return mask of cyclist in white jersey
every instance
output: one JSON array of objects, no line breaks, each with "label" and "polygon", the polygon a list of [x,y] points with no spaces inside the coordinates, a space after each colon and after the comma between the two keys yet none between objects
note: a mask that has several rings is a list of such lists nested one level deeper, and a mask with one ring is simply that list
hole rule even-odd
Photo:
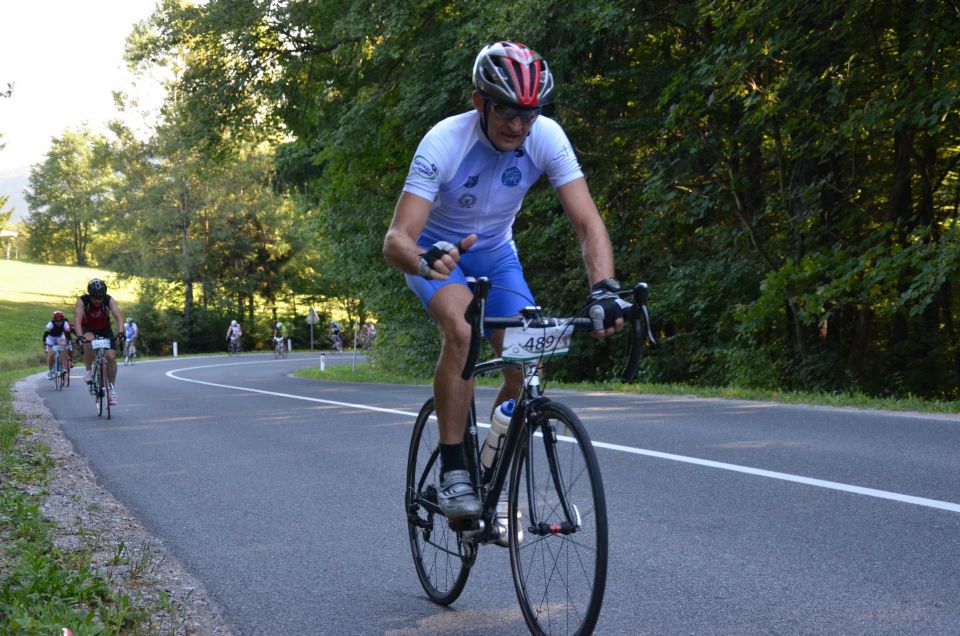
[{"label": "cyclist in white jersey", "polygon": [[[441,472],[439,504],[448,518],[478,518],[482,511],[465,468],[462,442],[472,394],[472,381],[459,377],[469,352],[470,328],[463,315],[472,298],[465,277],[487,276],[493,283],[487,303],[487,316],[517,316],[521,307],[535,304],[522,272],[512,234],[512,225],[527,190],[545,172],[577,234],[592,291],[590,302],[603,308],[603,317],[593,335],[599,339],[623,328],[622,305],[618,301],[611,242],[569,141],[558,123],[540,114],[543,106],[551,103],[555,84],[546,62],[538,53],[519,43],[499,42],[483,47],[473,66],[473,110],[442,120],[426,134],[417,149],[384,242],[384,257],[405,274],[408,285],[419,297],[442,333],[442,347],[434,378],[434,395],[440,430]],[[518,370],[506,374],[496,404],[517,395],[523,380]],[[491,333],[491,344],[499,355],[502,348],[503,331]]]}]

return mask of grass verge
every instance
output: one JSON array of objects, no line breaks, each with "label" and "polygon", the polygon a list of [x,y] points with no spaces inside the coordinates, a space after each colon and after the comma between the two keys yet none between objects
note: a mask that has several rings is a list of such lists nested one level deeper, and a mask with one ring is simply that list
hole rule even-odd
[{"label": "grass verge", "polygon": [[[906,412],[940,413],[953,414],[960,413],[960,402],[928,400],[913,397],[899,398],[878,398],[860,394],[788,391],[773,391],[732,387],[699,387],[677,384],[654,384],[611,382],[591,382],[569,383],[550,381],[545,386],[551,388],[578,391],[605,391],[622,393],[668,395],[690,397],[763,401],[812,406],[824,406]],[[318,368],[304,369],[295,373],[299,377],[337,381],[400,384],[430,384],[432,379],[390,374],[365,363],[357,365],[355,372],[347,365],[327,366],[323,372]],[[479,383],[486,386],[498,386],[499,380],[492,378],[480,378]]]},{"label": "grass verge", "polygon": [[[29,373],[39,371],[42,367],[0,370],[0,634],[60,634],[63,627],[69,626],[75,635],[96,634],[135,635],[153,633],[149,616],[159,608],[174,611],[166,598],[158,598],[154,607],[148,607],[117,591],[113,582],[93,568],[94,553],[104,547],[95,545],[99,538],[88,534],[75,550],[65,550],[54,545],[55,527],[41,513],[47,494],[45,487],[55,464],[47,447],[32,439],[30,430],[13,407],[11,391],[14,383]],[[117,559],[122,559],[124,550],[122,545],[116,549]]]}]

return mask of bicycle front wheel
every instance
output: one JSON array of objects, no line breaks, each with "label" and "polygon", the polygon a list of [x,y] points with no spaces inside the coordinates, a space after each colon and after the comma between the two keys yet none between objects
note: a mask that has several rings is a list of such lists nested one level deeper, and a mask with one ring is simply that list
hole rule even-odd
[{"label": "bicycle front wheel", "polygon": [[59,391],[62,390],[64,381],[63,371],[60,362],[59,358],[56,358],[53,373],[53,378],[55,389]]},{"label": "bicycle front wheel", "polygon": [[472,562],[468,555],[471,547],[464,544],[456,533],[449,527],[447,518],[440,513],[437,504],[437,491],[440,482],[439,425],[435,416],[433,399],[429,399],[423,406],[414,425],[409,452],[406,478],[405,503],[410,544],[418,577],[429,598],[436,603],[446,606],[456,600],[464,588]]},{"label": "bicycle front wheel", "polygon": [[604,492],[597,459],[585,428],[575,413],[566,406],[552,402],[545,405],[537,416],[513,464],[509,494],[509,551],[516,592],[526,623],[533,634],[591,634],[597,621],[604,596],[608,554],[608,533]]},{"label": "bicycle front wheel", "polygon": [[94,384],[96,405],[98,416],[102,416],[105,398],[104,370],[101,364],[97,363],[95,371]]}]

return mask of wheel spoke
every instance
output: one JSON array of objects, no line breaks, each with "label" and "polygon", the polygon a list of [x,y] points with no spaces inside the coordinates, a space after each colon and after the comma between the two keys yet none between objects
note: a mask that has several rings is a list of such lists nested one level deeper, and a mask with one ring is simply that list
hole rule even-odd
[{"label": "wheel spoke", "polygon": [[[549,402],[534,434],[524,447],[511,476],[511,490],[517,510],[536,510],[536,518],[528,518],[522,542],[511,541],[511,564],[524,617],[533,632],[578,634],[591,632],[598,618],[605,585],[607,552],[606,513],[598,465],[585,430],[574,413],[565,407]],[[567,430],[563,438],[553,442],[539,434],[544,429]],[[579,527],[570,527],[579,520]],[[561,526],[562,531],[550,531]]]},{"label": "wheel spoke", "polygon": [[438,456],[439,428],[430,399],[423,407],[414,426],[408,460],[406,486],[405,492],[408,528],[413,558],[421,585],[431,600],[440,604],[451,604],[460,594],[465,584],[469,571],[466,548],[436,508],[436,489],[440,474]]}]

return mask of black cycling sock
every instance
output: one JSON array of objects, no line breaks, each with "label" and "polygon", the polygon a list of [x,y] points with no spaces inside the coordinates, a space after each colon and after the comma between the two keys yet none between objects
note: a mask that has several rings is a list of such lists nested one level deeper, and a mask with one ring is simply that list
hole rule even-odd
[{"label": "black cycling sock", "polygon": [[441,464],[441,475],[449,471],[456,470],[466,470],[466,465],[463,447],[463,443],[453,444],[443,444],[439,444]]}]

